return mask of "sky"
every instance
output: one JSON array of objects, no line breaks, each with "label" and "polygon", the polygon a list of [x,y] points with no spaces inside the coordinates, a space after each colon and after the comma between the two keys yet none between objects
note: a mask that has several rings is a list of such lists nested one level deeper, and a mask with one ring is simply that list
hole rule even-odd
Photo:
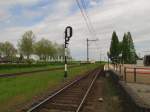
[{"label": "sky", "polygon": [[84,0],[86,5],[86,9],[90,19],[93,27],[95,31],[95,36],[91,36],[90,32],[88,30],[85,22],[77,5],[75,0],[0,0],[0,42],[9,41],[16,45],[18,41],[26,31],[31,30],[34,32],[37,41],[41,39],[41,38],[45,38],[58,43],[64,43],[64,31],[66,26],[73,26],[73,36],[70,41],[69,46],[72,55],[74,59],[81,60],[86,60],[86,38],[93,39],[98,39],[98,42],[90,42],[89,52],[90,54],[90,59],[106,59],[106,54],[109,49],[111,38],[112,32],[116,31],[118,36],[121,41],[124,33],[130,31],[132,35],[138,55],[142,55],[146,53],[145,51],[149,51],[150,49],[150,0]]}]

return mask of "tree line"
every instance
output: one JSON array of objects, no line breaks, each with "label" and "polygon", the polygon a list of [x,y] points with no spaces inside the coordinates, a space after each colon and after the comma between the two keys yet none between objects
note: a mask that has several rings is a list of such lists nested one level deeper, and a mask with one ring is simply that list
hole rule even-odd
[{"label": "tree line", "polygon": [[118,37],[115,31],[114,31],[112,35],[111,43],[110,45],[110,49],[108,53],[109,58],[110,58],[113,63],[117,63],[121,62],[119,63],[135,64],[138,57],[135,49],[134,44],[131,33],[130,32],[124,33],[123,40],[121,41],[119,41]]},{"label": "tree line", "polygon": [[[24,59],[26,57],[27,60],[29,60],[31,59],[31,55],[37,55],[39,58],[39,60],[43,60],[46,61],[51,57],[55,58],[59,56],[64,56],[64,48],[63,44],[61,44],[55,43],[51,41],[44,38],[40,39],[42,40],[36,41],[36,38],[33,32],[32,31],[29,31],[25,32],[22,36],[22,37],[18,42],[17,47],[16,49],[12,43],[8,41],[4,42],[0,42],[0,58],[4,58],[8,60],[8,59],[17,58],[17,55],[19,55],[19,59],[20,61]],[[69,50],[67,51],[69,56],[70,56],[70,54]]]}]

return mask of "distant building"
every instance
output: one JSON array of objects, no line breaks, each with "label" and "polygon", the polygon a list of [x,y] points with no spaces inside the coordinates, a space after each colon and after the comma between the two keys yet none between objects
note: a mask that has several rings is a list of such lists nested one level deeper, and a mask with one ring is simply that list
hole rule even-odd
[{"label": "distant building", "polygon": [[145,55],[144,58],[144,66],[150,66],[150,55]]},{"label": "distant building", "polygon": [[5,57],[0,57],[0,63],[9,63],[11,61]]},{"label": "distant building", "polygon": [[140,59],[139,59],[135,62],[137,62],[137,66],[144,66],[144,63],[142,58]]},{"label": "distant building", "polygon": [[90,62],[91,64],[95,64],[97,62],[95,60],[91,60]]}]

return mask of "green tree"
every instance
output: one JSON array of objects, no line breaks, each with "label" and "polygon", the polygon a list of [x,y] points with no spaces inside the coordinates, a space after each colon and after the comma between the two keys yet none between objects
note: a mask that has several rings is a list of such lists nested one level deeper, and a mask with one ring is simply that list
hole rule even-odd
[{"label": "green tree", "polygon": [[128,40],[127,35],[125,32],[122,43],[122,59],[123,63],[127,63],[128,62],[129,50],[130,49],[128,44]]},{"label": "green tree", "polygon": [[[59,44],[59,46],[58,44],[56,48],[57,50],[57,56],[61,56],[64,57],[65,55],[65,49],[63,44]],[[71,50],[67,49],[67,56],[70,57],[71,57],[70,51]]]},{"label": "green tree", "polygon": [[17,51],[12,43],[11,43],[7,41],[4,43],[0,43],[0,52],[1,56],[8,57],[6,58],[11,58],[15,56],[16,56]]},{"label": "green tree", "polygon": [[110,57],[112,61],[113,62],[117,62],[115,60],[119,57],[120,51],[119,45],[120,46],[118,37],[115,31],[114,31],[112,35],[111,43],[110,48]]},{"label": "green tree", "polygon": [[27,56],[28,61],[29,60],[30,56],[33,52],[33,45],[35,41],[35,36],[32,31],[28,31],[24,33],[21,40],[18,42],[18,45],[20,53],[26,56]]},{"label": "green tree", "polygon": [[0,57],[2,57],[3,51],[3,43],[0,42]]},{"label": "green tree", "polygon": [[58,43],[56,46],[57,52],[57,56],[63,56],[64,57],[65,56],[64,52],[65,54],[65,49],[63,44],[59,45]]},{"label": "green tree", "polygon": [[54,45],[51,41],[48,40],[43,38],[44,39],[39,40],[41,41],[36,42],[34,46],[34,50],[35,54],[39,56],[40,60],[46,60],[50,57],[48,56],[54,57],[56,54],[56,49]]},{"label": "green tree", "polygon": [[136,57],[137,59],[136,54],[136,50],[135,49],[133,40],[130,32],[128,32],[127,35],[128,41],[129,51],[128,62],[132,64],[135,63],[136,63]]},{"label": "green tree", "polygon": [[122,45],[122,61],[125,63],[131,64],[136,63],[136,57],[137,59],[136,50],[135,49],[133,40],[130,32],[126,33],[128,34],[125,33],[123,38]]}]

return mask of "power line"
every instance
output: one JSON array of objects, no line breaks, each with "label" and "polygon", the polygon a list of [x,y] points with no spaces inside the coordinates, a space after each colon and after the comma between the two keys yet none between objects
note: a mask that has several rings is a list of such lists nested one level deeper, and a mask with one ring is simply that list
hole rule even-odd
[{"label": "power line", "polygon": [[96,36],[96,32],[93,26],[90,18],[86,9],[87,9],[86,5],[85,0],[81,0],[81,5],[82,3],[83,9],[84,11],[88,21],[89,21],[89,25],[90,25],[93,32],[93,35]]},{"label": "power line", "polygon": [[92,34],[92,32],[90,28],[90,26],[88,22],[87,18],[84,13],[84,10],[83,10],[81,5],[80,4],[79,0],[76,0],[76,2],[79,8],[84,19],[88,29],[91,34]]},{"label": "power line", "polygon": [[[96,37],[96,32],[93,26],[90,18],[86,9],[87,9],[86,6],[85,0],[81,0],[81,1],[85,14],[86,15],[92,30],[93,30],[93,33]],[[98,45],[96,41],[95,40],[95,44],[97,44],[96,46],[98,50],[99,49],[98,46]]]},{"label": "power line", "polygon": [[[76,0],[76,2],[78,6],[85,21],[89,31],[93,37],[96,37],[96,32],[93,26],[90,18],[86,9],[87,9],[86,5],[85,0],[81,0]],[[81,5],[80,2],[80,1],[81,1]],[[83,8],[82,9],[82,7],[83,7]]]},{"label": "power line", "polygon": [[[79,1],[80,1],[80,0],[75,0],[77,1],[76,2],[81,12],[82,16],[83,16],[89,31],[92,37],[95,37],[96,35],[96,33],[93,27],[90,17],[89,18],[88,14],[86,10],[86,6],[85,1],[82,0],[81,1],[81,5]],[[83,7],[83,8],[82,9],[82,7]]]},{"label": "power line", "polygon": [[[87,9],[86,5],[85,0],[81,0],[76,0],[76,2],[78,6],[85,21],[88,29],[92,36],[92,37],[96,37],[96,32],[92,24],[92,22],[90,18],[86,9]],[[97,44],[98,44],[95,40],[96,47],[98,51],[99,49]],[[88,60],[88,51],[87,53],[87,62]],[[81,1],[81,5],[80,2],[80,1]],[[82,7],[83,7],[83,8],[82,9]]]}]

